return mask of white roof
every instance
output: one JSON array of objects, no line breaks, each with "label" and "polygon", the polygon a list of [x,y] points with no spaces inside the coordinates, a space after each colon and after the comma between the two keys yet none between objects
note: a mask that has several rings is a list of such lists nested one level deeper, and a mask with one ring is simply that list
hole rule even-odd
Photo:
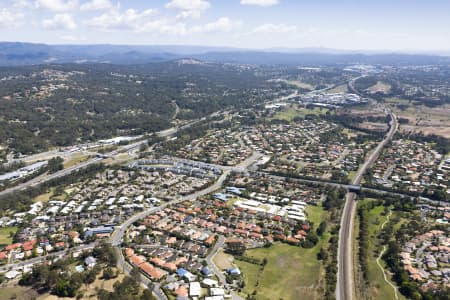
[{"label": "white roof", "polygon": [[226,293],[225,292],[223,288],[211,288],[210,291],[211,295],[214,296],[222,296]]},{"label": "white roof", "polygon": [[19,274],[20,276],[20,272],[19,272],[15,270],[12,270],[8,272],[5,275],[5,277],[8,279],[13,279],[17,277]]},{"label": "white roof", "polygon": [[189,288],[189,295],[192,297],[196,296],[200,296],[201,292],[201,287],[199,282],[191,282]]},{"label": "white roof", "polygon": [[211,279],[207,278],[206,278],[201,282],[204,284],[208,286],[218,286],[218,281],[216,280]]}]

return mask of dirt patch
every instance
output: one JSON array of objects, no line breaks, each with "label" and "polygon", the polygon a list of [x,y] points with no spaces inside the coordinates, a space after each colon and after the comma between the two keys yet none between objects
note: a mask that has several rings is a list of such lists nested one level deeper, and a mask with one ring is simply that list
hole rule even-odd
[{"label": "dirt patch", "polygon": [[217,267],[222,270],[224,270],[229,269],[233,267],[233,263],[234,259],[233,256],[226,253],[221,250],[215,255],[214,260],[214,262]]},{"label": "dirt patch", "polygon": [[374,131],[384,132],[388,130],[388,125],[385,123],[366,122],[360,123],[358,127],[369,130]]},{"label": "dirt patch", "polygon": [[420,133],[424,135],[432,135],[432,134],[440,136],[447,138],[450,138],[450,126],[419,126],[403,125],[400,127],[400,131],[406,133]]}]

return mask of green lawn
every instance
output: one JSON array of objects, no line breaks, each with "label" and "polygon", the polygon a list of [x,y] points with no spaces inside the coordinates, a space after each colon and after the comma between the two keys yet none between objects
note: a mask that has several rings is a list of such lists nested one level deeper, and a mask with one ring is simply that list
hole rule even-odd
[{"label": "green lawn", "polygon": [[242,273],[245,282],[245,286],[243,290],[243,294],[246,295],[251,294],[255,291],[253,290],[258,290],[257,284],[258,280],[258,279],[262,273],[261,270],[261,266],[254,264],[249,263],[242,261],[234,260],[234,263],[238,266]]},{"label": "green lawn", "polygon": [[257,265],[235,260],[235,262],[242,271],[246,285],[244,290],[244,294],[251,294],[255,289],[257,292],[257,299],[265,300],[278,299],[299,299],[297,296],[302,295],[302,299],[321,299],[317,291],[321,285],[321,275],[323,272],[321,264],[317,259],[317,254],[320,247],[317,246],[311,249],[305,249],[280,243],[276,243],[269,248],[263,248],[246,251],[245,255],[251,257],[261,259],[266,258],[268,262],[263,270]]},{"label": "green lawn", "polygon": [[314,223],[315,228],[317,228],[320,223],[324,220],[325,214],[324,209],[320,206],[307,205],[306,209],[307,218],[310,222]]},{"label": "green lawn", "polygon": [[316,107],[309,109],[310,108],[299,107],[297,105],[293,106],[289,106],[287,107],[281,111],[276,113],[273,119],[284,120],[289,122],[293,121],[295,117],[304,117],[307,115],[317,115],[315,116],[324,115],[329,111],[329,109]]},{"label": "green lawn", "polygon": [[3,228],[0,228],[0,246],[3,245],[7,245],[12,243],[12,239],[10,236],[10,232],[16,233],[14,232],[16,232],[18,228],[16,227],[7,227]]}]

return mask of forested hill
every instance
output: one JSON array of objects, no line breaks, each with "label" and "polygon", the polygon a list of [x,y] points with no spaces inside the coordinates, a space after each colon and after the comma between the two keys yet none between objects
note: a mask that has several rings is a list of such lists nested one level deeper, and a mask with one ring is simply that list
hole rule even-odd
[{"label": "forested hill", "polygon": [[417,54],[391,53],[367,53],[363,51],[352,51],[314,48],[296,49],[253,50],[217,47],[189,46],[166,46],[162,45],[146,46],[114,45],[53,45],[24,43],[0,42],[0,66],[9,66],[32,65],[52,63],[100,63],[123,64],[127,65],[169,61],[186,57],[222,63],[302,65],[309,66],[343,64],[372,64],[395,65],[415,65],[450,64],[450,56]]},{"label": "forested hill", "polygon": [[119,135],[141,134],[171,127],[177,104],[179,108],[178,119],[189,119],[201,117],[221,109],[234,106],[244,106],[261,98],[261,93],[268,84],[265,78],[259,76],[256,68],[207,63],[189,59],[169,62],[138,65],[78,64],[50,65],[0,68],[0,146],[25,154],[40,151],[52,146],[66,146],[85,141],[92,141]]}]

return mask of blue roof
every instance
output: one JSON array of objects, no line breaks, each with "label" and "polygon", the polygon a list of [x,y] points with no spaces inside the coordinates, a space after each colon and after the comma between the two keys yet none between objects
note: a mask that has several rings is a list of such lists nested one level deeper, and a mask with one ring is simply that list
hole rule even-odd
[{"label": "blue roof", "polygon": [[182,277],[187,273],[188,273],[188,271],[182,268],[180,268],[176,270],[177,275],[178,275]]},{"label": "blue roof", "polygon": [[203,270],[201,270],[204,275],[210,275],[211,273],[211,272],[207,266],[206,266],[201,269]]}]

